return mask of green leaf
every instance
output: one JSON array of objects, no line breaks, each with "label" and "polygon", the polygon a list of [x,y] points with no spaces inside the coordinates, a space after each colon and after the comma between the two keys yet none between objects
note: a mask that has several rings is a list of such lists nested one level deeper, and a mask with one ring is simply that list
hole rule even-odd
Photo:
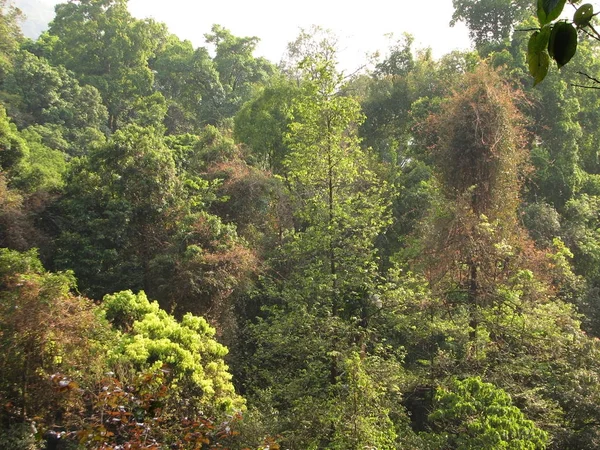
[{"label": "green leaf", "polygon": [[541,25],[545,25],[551,22],[559,17],[565,5],[566,0],[538,0],[537,13],[538,19]]},{"label": "green leaf", "polygon": [[553,27],[548,46],[549,55],[556,61],[559,68],[569,62],[576,52],[577,46],[577,32],[575,28],[572,24],[565,22],[558,22]]},{"label": "green leaf", "polygon": [[534,79],[534,86],[543,80],[547,74],[550,62],[550,56],[546,50],[546,46],[548,42],[550,33],[543,30],[540,32],[534,32],[530,38],[528,45],[528,58],[529,70]]},{"label": "green leaf", "polygon": [[552,25],[546,25],[539,31],[534,32],[530,38],[528,45],[528,54],[533,52],[538,53],[546,51],[548,46],[549,41],[552,31]]},{"label": "green leaf", "polygon": [[588,25],[592,18],[594,14],[593,4],[587,3],[577,9],[575,13],[573,18],[573,22],[579,27],[584,27]]}]

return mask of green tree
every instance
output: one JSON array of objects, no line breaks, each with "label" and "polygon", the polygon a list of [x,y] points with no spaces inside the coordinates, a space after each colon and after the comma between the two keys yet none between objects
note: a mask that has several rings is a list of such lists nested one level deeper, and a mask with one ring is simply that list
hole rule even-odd
[{"label": "green tree", "polygon": [[59,4],[56,9],[56,15],[49,28],[49,38],[55,37],[51,47],[51,61],[73,71],[81,82],[96,87],[100,92],[108,110],[108,127],[113,131],[127,121],[126,112],[136,100],[152,95],[153,89],[154,77],[147,61],[154,55],[165,33],[165,27],[150,20],[141,21],[133,18],[127,10],[127,0],[83,0]]},{"label": "green tree", "polygon": [[234,137],[237,141],[249,146],[253,157],[259,166],[269,170],[276,174],[283,174],[283,162],[290,151],[283,140],[290,121],[289,111],[294,98],[298,93],[298,88],[291,82],[283,78],[275,80],[271,85],[265,87],[253,97],[253,99],[245,103],[235,117]]},{"label": "green tree", "polygon": [[48,61],[24,50],[14,56],[13,68],[2,87],[9,97],[6,103],[10,113],[20,128],[35,125],[52,125],[56,128],[60,128],[60,133],[72,144],[63,151],[76,154],[82,152],[75,148],[81,135],[92,132],[105,132],[108,114],[97,89],[89,85],[81,86],[72,73],[66,70],[62,66],[54,67]]},{"label": "green tree", "polygon": [[39,217],[37,213],[44,210],[50,193],[55,193],[62,185],[62,178],[66,164],[63,152],[46,147],[38,136],[30,130],[19,132],[14,124],[9,120],[3,107],[0,104],[0,173],[0,219],[2,226],[0,233],[0,245],[22,251],[41,244],[43,232],[33,223]]},{"label": "green tree", "polygon": [[129,288],[152,290],[151,263],[154,257],[165,249],[173,232],[174,218],[181,212],[178,208],[182,193],[182,181],[178,179],[172,153],[165,145],[162,136],[152,128],[142,128],[136,125],[131,125],[115,133],[107,144],[93,150],[87,159],[74,160],[67,175],[65,194],[59,205],[60,233],[58,240],[58,250],[54,260],[57,267],[74,269],[84,291],[96,299],[107,293]]},{"label": "green tree", "polygon": [[[115,343],[115,336],[93,302],[71,293],[75,283],[72,273],[49,273],[44,270],[34,249],[23,254],[7,249],[0,249],[0,308],[2,313],[0,321],[0,365],[3,375],[0,384],[0,394],[6,406],[0,413],[1,420],[0,434],[2,439],[19,424],[30,425],[34,419],[41,434],[53,427],[66,427],[77,422],[84,413],[84,398],[77,393],[81,390],[92,390],[95,383],[107,369],[106,360],[108,348]],[[25,433],[31,433],[31,427],[25,427]]]},{"label": "green tree", "polygon": [[310,60],[314,63],[320,60],[326,61],[332,64],[334,69],[337,69],[338,38],[331,30],[320,28],[322,27],[314,25],[307,29],[301,29],[297,38],[288,44],[287,49],[287,53],[281,62],[280,65],[284,74],[298,83],[305,77],[306,73],[318,67],[311,67]]},{"label": "green tree", "polygon": [[[586,368],[597,349],[594,341],[582,332],[573,307],[562,300],[575,302],[579,281],[569,267],[569,250],[558,240],[553,250],[538,252],[520,228],[517,211],[521,181],[519,165],[524,159],[524,135],[514,101],[520,98],[517,93],[507,97],[510,88],[488,69],[481,67],[473,74],[468,74],[461,89],[441,105],[440,121],[426,122],[423,131],[434,130],[434,136],[418,136],[429,144],[432,158],[436,165],[441,198],[434,198],[431,215],[422,222],[424,237],[412,251],[431,263],[412,267],[427,277],[431,291],[408,301],[402,291],[384,300],[384,304],[394,301],[406,308],[406,324],[394,317],[387,318],[400,331],[398,344],[407,347],[406,363],[430,387],[432,379],[482,375],[512,395],[520,409],[551,435],[552,448],[578,448],[585,439],[595,446],[597,428],[592,424],[583,425],[581,437],[574,428],[586,423],[590,413],[588,402],[582,398],[570,404],[554,390],[558,385],[581,387],[592,402],[597,394],[591,383],[583,389],[579,373],[596,371],[594,364]],[[564,414],[578,416],[577,425],[563,421]],[[538,208],[540,217],[552,217],[549,208]],[[571,350],[580,356],[583,365],[572,363]],[[565,220],[561,218],[556,229],[562,234]],[[422,417],[419,407],[411,407],[414,414]],[[556,377],[544,375],[557,370],[561,374]],[[584,211],[594,203],[578,205]],[[419,405],[425,409],[428,401],[422,400]]]},{"label": "green tree", "polygon": [[12,4],[11,0],[1,0],[0,5],[0,84],[3,82],[6,75],[10,70],[13,56],[17,51],[20,44],[23,38],[19,23],[23,17],[22,12]]},{"label": "green tree", "polygon": [[468,26],[471,39],[477,47],[481,47],[487,44],[498,44],[509,38],[516,24],[520,22],[530,14],[533,9],[529,0],[482,0],[478,1],[466,0],[453,0],[453,5],[455,9],[450,24],[453,25],[460,21],[464,21]]},{"label": "green tree", "polygon": [[218,320],[230,307],[229,301],[231,294],[243,286],[255,265],[255,256],[236,232],[235,226],[225,224],[207,209],[215,197],[214,190],[217,183],[205,180],[198,173],[204,169],[201,157],[203,143],[194,137],[196,147],[184,146],[176,152],[167,147],[164,137],[152,127],[144,128],[131,124],[114,133],[108,143],[93,149],[87,157],[72,161],[66,177],[65,192],[53,212],[60,230],[52,260],[57,268],[75,270],[83,292],[98,300],[108,293],[129,288],[145,291],[160,301],[162,306],[178,313],[193,312]]},{"label": "green tree", "polygon": [[201,127],[207,124],[215,124],[216,119],[213,112],[223,101],[225,94],[219,78],[219,74],[207,50],[202,47],[195,49],[189,41],[180,41],[176,36],[171,35],[157,52],[151,66],[155,72],[155,88],[165,96],[168,106],[168,112],[165,121],[169,133],[198,132]]},{"label": "green tree", "polygon": [[[284,140],[291,151],[284,162],[284,175],[293,212],[293,228],[283,231],[281,245],[269,262],[272,270],[253,299],[264,304],[261,317],[247,327],[255,357],[244,370],[254,404],[274,409],[278,414],[273,420],[275,430],[285,435],[285,444],[295,448],[361,448],[365,445],[392,449],[397,435],[387,407],[398,400],[398,392],[388,388],[383,372],[394,378],[402,374],[396,355],[387,354],[375,333],[371,334],[370,319],[377,309],[375,298],[381,285],[374,241],[388,223],[386,188],[370,168],[368,157],[361,149],[356,133],[362,118],[358,101],[342,94],[342,83],[333,61],[317,55],[315,59],[307,58],[299,68],[303,76],[299,95],[291,102],[292,119]],[[270,368],[283,358],[287,360],[286,367],[274,374]],[[368,391],[361,388],[365,382],[374,388]]]},{"label": "green tree", "polygon": [[228,368],[223,359],[228,349],[214,340],[215,330],[201,317],[187,314],[179,321],[160,308],[157,302],[150,302],[143,292],[134,295],[130,290],[122,292],[105,296],[102,307],[109,322],[113,323],[116,328],[125,332],[113,357],[121,364],[133,366],[137,371],[157,370],[167,366],[172,376],[172,387],[181,398],[194,398],[196,402],[189,402],[188,406],[192,411],[206,409],[205,413],[208,417],[212,413],[231,413],[242,408],[244,403],[242,398],[235,394]]},{"label": "green tree", "polygon": [[546,448],[549,440],[548,434],[535,426],[531,420],[527,420],[521,411],[512,404],[511,398],[506,392],[490,383],[485,383],[478,377],[466,379],[462,381],[454,380],[449,389],[439,388],[436,393],[432,412],[430,418],[447,438],[446,448],[454,448],[458,450],[479,449],[483,448],[493,450],[507,449],[514,450],[541,450]]},{"label": "green tree", "polygon": [[0,105],[0,166],[4,172],[11,173],[19,172],[19,167],[28,153],[28,149],[26,144],[20,135],[15,124],[11,121],[2,105]]},{"label": "green tree", "polygon": [[26,129],[21,133],[26,142],[29,151],[24,161],[22,171],[13,178],[13,184],[25,192],[32,193],[43,191],[46,192],[58,192],[63,186],[63,176],[66,172],[67,165],[65,153],[59,150],[44,145],[42,136],[33,129]]},{"label": "green tree", "polygon": [[557,75],[551,74],[543,85],[536,89],[536,94],[544,106],[535,112],[534,131],[538,137],[531,151],[531,160],[536,170],[532,175],[528,195],[532,198],[543,196],[556,210],[561,211],[567,201],[579,192],[584,180],[584,174],[581,167],[580,160],[579,144],[583,139],[582,129],[578,121],[578,117],[581,109],[580,104],[565,80],[560,79]]},{"label": "green tree", "polygon": [[214,46],[215,55],[213,61],[219,76],[219,81],[223,89],[224,96],[221,100],[213,98],[212,102],[215,106],[212,110],[207,123],[217,123],[226,118],[233,117],[243,103],[251,98],[253,85],[265,83],[275,72],[274,67],[266,59],[253,57],[253,53],[259,40],[257,37],[234,37],[229,30],[215,24],[212,28],[210,33],[205,34],[206,42]]},{"label": "green tree", "polygon": [[369,168],[367,156],[360,148],[355,127],[363,120],[359,105],[353,98],[339,95],[340,79],[330,60],[307,60],[307,72],[302,94],[292,104],[292,120],[285,141],[290,149],[290,154],[284,163],[286,177],[295,211],[295,233],[291,235],[290,256],[309,249],[316,258],[310,261],[300,254],[293,258],[320,281],[314,284],[324,291],[316,294],[329,298],[334,316],[340,309],[338,295],[355,289],[368,291],[376,270],[374,240],[387,224],[387,204],[384,196],[385,187]]}]

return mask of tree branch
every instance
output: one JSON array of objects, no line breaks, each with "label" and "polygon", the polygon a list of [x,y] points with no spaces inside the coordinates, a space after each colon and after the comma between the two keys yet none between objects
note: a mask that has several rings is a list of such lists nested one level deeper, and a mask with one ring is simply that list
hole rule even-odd
[{"label": "tree branch", "polygon": [[579,71],[577,73],[585,77],[589,80],[594,82],[597,85],[588,86],[590,85],[571,84],[573,87],[577,87],[589,89],[600,89],[600,79],[593,77],[586,73]]}]

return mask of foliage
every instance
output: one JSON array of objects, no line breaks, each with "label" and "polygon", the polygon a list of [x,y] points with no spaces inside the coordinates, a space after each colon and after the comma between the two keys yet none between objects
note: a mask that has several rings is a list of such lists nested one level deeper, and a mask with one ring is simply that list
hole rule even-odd
[{"label": "foliage", "polygon": [[20,136],[15,125],[7,115],[6,110],[0,104],[0,166],[4,172],[18,172],[19,166],[22,162],[28,151],[26,144]]},{"label": "foliage", "polygon": [[120,363],[126,366],[130,364],[139,371],[156,371],[167,365],[172,380],[170,386],[178,395],[189,400],[189,406],[192,410],[223,411],[230,412],[241,409],[244,401],[235,394],[230,375],[222,358],[227,354],[227,349],[213,339],[215,331],[203,318],[188,313],[179,321],[160,308],[157,302],[149,302],[144,293],[134,294],[130,291],[125,291],[104,297],[103,306],[107,319],[117,327],[128,333],[122,336],[120,346],[114,356]]},{"label": "foliage", "polygon": [[[219,80],[223,88],[224,97],[218,106],[213,109],[211,119],[213,124],[226,118],[233,117],[241,105],[250,98],[254,84],[260,84],[266,82],[274,73],[274,67],[265,58],[256,58],[252,55],[259,40],[257,37],[235,37],[227,29],[215,24],[211,29],[211,33],[205,34],[206,41],[214,46],[215,56],[213,60],[216,69],[219,75]],[[213,104],[217,103],[214,98]]]},{"label": "foliage", "polygon": [[[271,271],[263,280],[258,300],[263,302],[261,317],[245,325],[254,352],[253,365],[245,367],[244,376],[254,404],[273,412],[274,430],[282,435],[282,444],[297,448],[360,448],[366,445],[392,449],[401,429],[407,435],[403,413],[398,411],[392,420],[391,404],[398,401],[398,390],[391,387],[401,372],[395,353],[388,354],[371,330],[370,316],[374,309],[372,297],[378,292],[379,278],[374,240],[388,222],[384,187],[370,168],[367,156],[358,145],[356,126],[362,120],[356,99],[340,95],[340,79],[331,60],[306,58],[298,69],[303,75],[300,94],[291,103],[291,120],[285,141],[291,152],[283,163],[293,219],[293,229],[283,231],[281,245],[270,260]],[[287,364],[275,373],[269,369],[284,357]]]},{"label": "foliage", "polygon": [[58,5],[56,15],[49,28],[49,37],[56,37],[51,48],[51,61],[73,71],[82,83],[92,85],[100,91],[108,111],[108,127],[113,131],[128,121],[124,113],[138,99],[151,95],[154,75],[148,65],[148,60],[155,52],[164,33],[164,27],[150,20],[143,21],[134,19],[127,10],[127,0],[83,0]]},{"label": "foliage", "polygon": [[324,60],[306,60],[306,67],[312,68],[307,72],[302,94],[292,105],[293,119],[285,139],[291,153],[285,162],[286,174],[294,210],[295,233],[290,234],[289,257],[304,266],[301,270],[313,277],[316,298],[329,298],[335,316],[340,306],[338,296],[351,291],[369,291],[376,269],[374,239],[387,223],[386,187],[369,168],[367,156],[362,151],[353,128],[362,121],[358,103],[350,97],[338,95],[340,79],[334,71],[332,62]]},{"label": "foliage", "polygon": [[25,130],[21,133],[27,143],[29,150],[27,158],[25,158],[21,172],[13,178],[13,184],[26,192],[47,191],[56,191],[63,187],[63,176],[66,172],[67,165],[65,153],[59,150],[50,148],[43,144],[42,140],[43,138],[34,128]]},{"label": "foliage", "polygon": [[153,261],[151,270],[154,275],[154,283],[156,290],[164,304],[179,312],[191,312],[204,315],[223,324],[231,319],[230,314],[231,302],[239,291],[243,291],[251,276],[257,269],[256,255],[238,235],[234,226],[225,224],[216,216],[204,213],[190,215],[181,220],[177,233],[173,236],[172,245],[164,255],[159,256]]},{"label": "foliage", "polygon": [[290,122],[289,109],[297,90],[296,86],[287,80],[283,79],[275,81],[271,86],[265,87],[259,94],[255,94],[252,100],[244,104],[235,117],[235,124],[234,135],[236,140],[249,146],[259,166],[278,174],[283,172],[282,164],[290,151],[284,143],[284,135]]},{"label": "foliage", "polygon": [[105,368],[107,350],[115,341],[115,337],[93,303],[69,293],[75,282],[71,273],[46,273],[33,250],[22,254],[6,249],[0,249],[0,295],[1,299],[0,344],[1,351],[0,364],[3,372],[0,394],[3,400],[2,423],[11,427],[16,424],[30,424],[33,419],[41,431],[56,426],[61,427],[78,422],[85,404],[77,393],[78,389],[90,388]]},{"label": "foliage", "polygon": [[512,404],[511,398],[507,393],[490,383],[485,383],[479,378],[468,378],[462,381],[454,380],[449,389],[439,388],[436,393],[434,401],[434,409],[429,418],[438,425],[448,440],[448,446],[461,450],[474,449],[512,449],[516,450],[535,449],[545,449],[548,442],[548,434],[536,427],[532,421],[526,419],[522,412]]},{"label": "foliage", "polygon": [[477,46],[481,47],[487,44],[497,44],[509,38],[515,24],[524,19],[531,9],[531,2],[527,0],[484,0],[480,1],[460,0],[453,0],[453,5],[455,9],[452,17],[451,26],[460,21],[465,21],[469,29],[470,36]]},{"label": "foliage", "polygon": [[1,0],[0,5],[0,84],[4,81],[5,74],[10,71],[12,57],[17,50],[23,38],[22,33],[20,29],[19,24],[23,17],[23,13],[8,0]]},{"label": "foliage", "polygon": [[2,174],[0,178],[0,246],[20,250],[26,250],[29,246],[29,239],[34,232],[33,231],[26,214],[22,209],[23,199],[21,194],[8,186],[5,176]]},{"label": "foliage", "polygon": [[[169,380],[170,376],[166,371],[158,369],[137,374],[126,384],[113,377],[108,376],[101,380],[93,394],[92,409],[85,422],[79,429],[70,433],[69,438],[85,448],[110,449],[115,447],[160,449],[166,446],[180,449],[221,448],[233,439],[236,433],[233,429],[242,416],[236,415],[218,424],[205,416],[201,411],[193,413],[183,403],[182,399],[174,395]],[[183,410],[187,410],[187,416],[183,418]]]},{"label": "foliage", "polygon": [[61,249],[55,257],[55,266],[63,268],[74,267],[82,288],[88,295],[100,299],[105,293],[126,288],[151,289],[150,263],[154,256],[166,247],[170,231],[172,216],[178,213],[177,207],[182,195],[181,182],[176,175],[173,157],[166,147],[160,134],[153,129],[131,125],[114,134],[107,144],[91,150],[89,158],[73,161],[67,179],[68,186],[60,204],[62,220],[59,239]]},{"label": "foliage", "polygon": [[[256,54],[258,38],[236,36],[218,24],[206,36],[206,49],[169,33],[165,25],[132,17],[124,0],[75,0],[59,5],[49,31],[33,42],[19,36],[19,12],[0,0],[0,244],[11,249],[0,249],[0,448],[31,448],[60,445],[72,448],[279,448],[336,449],[549,448],[600,449],[600,295],[599,247],[600,177],[598,91],[577,89],[583,72],[591,83],[600,78],[594,6],[577,4],[573,20],[560,19],[567,2],[539,0],[534,11],[525,0],[455,0],[453,22],[467,22],[476,49],[433,58],[431,49],[415,49],[412,37],[404,34],[369,71],[347,77],[336,71],[336,36],[317,27],[300,32],[278,69]],[[35,252],[15,253],[36,247],[55,273],[45,272]],[[562,66],[561,74],[546,69],[552,59]],[[78,290],[95,298],[96,304],[75,294]],[[533,90],[528,72],[532,72],[538,84]]]},{"label": "foliage", "polygon": [[205,48],[194,49],[190,41],[180,41],[175,35],[169,35],[162,47],[158,49],[156,55],[151,64],[155,72],[155,87],[166,98],[168,109],[165,124],[169,133],[175,134],[198,131],[203,124],[214,124],[216,120],[213,109],[222,103],[225,94],[219,78],[219,74],[208,52]]},{"label": "foliage", "polygon": [[339,411],[334,407],[333,413],[339,416],[340,425],[335,428],[335,433],[330,448],[351,448],[355,449],[375,446],[382,449],[394,449],[397,436],[393,423],[389,416],[390,412],[384,405],[383,399],[386,394],[386,386],[381,386],[381,380],[375,380],[368,372],[367,367],[371,361],[362,359],[358,353],[354,352],[344,361],[341,369],[346,375],[345,383],[340,387],[347,399],[345,402],[338,402]]},{"label": "foliage", "polygon": [[520,116],[515,106],[515,98],[518,94],[507,95],[507,87],[496,73],[489,72],[483,64],[475,74],[468,76],[462,92],[446,103],[438,121],[433,124],[440,143],[436,149],[436,161],[442,184],[447,197],[455,200],[465,196],[467,203],[476,215],[484,214],[492,220],[499,219],[506,220],[514,213],[517,203],[519,176],[519,166],[524,160],[522,131],[518,127]]},{"label": "foliage", "polygon": [[68,71],[63,66],[52,66],[50,62],[27,51],[23,50],[14,57],[14,66],[3,87],[8,94],[16,97],[20,100],[14,104],[9,103],[12,115],[18,118],[18,126],[23,127],[34,124],[53,124],[63,126],[66,130],[92,128],[104,130],[107,119],[107,110],[102,104],[102,99],[98,90],[90,85],[81,85],[75,78],[73,73]]},{"label": "foliage", "polygon": [[421,258],[425,263],[428,277],[435,291],[469,310],[472,338],[476,342],[479,322],[479,309],[494,302],[494,287],[502,280],[519,270],[520,254],[527,250],[527,243],[521,240],[517,219],[517,211],[521,165],[524,157],[521,130],[518,125],[520,118],[509,92],[497,74],[482,66],[477,72],[467,75],[463,89],[444,104],[441,112],[429,119],[436,136],[433,153],[443,197],[433,209],[424,236],[425,251]]},{"label": "foliage", "polygon": [[596,40],[600,40],[600,36],[593,26],[592,19],[596,16],[593,5],[589,3],[577,6],[580,2],[576,0],[567,1],[576,8],[573,18],[569,21],[559,20],[567,0],[537,0],[537,17],[539,25],[539,29],[533,32],[530,37],[528,49],[529,72],[534,77],[534,86],[544,80],[548,71],[551,59],[555,61],[559,69],[570,61],[577,52],[578,42],[578,31]]}]

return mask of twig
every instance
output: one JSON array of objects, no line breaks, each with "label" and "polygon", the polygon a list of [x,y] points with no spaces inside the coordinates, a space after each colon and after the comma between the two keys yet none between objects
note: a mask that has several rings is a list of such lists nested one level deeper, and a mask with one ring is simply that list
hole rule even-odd
[{"label": "twig", "polygon": [[586,73],[580,71],[576,72],[597,84],[596,85],[588,86],[590,85],[572,84],[571,85],[571,86],[576,87],[588,89],[600,89],[600,79],[593,77]]},{"label": "twig", "polygon": [[589,89],[593,89],[600,90],[600,86],[591,86],[575,84],[571,84],[572,87],[575,87]]},{"label": "twig", "polygon": [[589,75],[589,74],[580,71],[576,72],[581,75],[598,84],[600,84],[600,80]]}]

